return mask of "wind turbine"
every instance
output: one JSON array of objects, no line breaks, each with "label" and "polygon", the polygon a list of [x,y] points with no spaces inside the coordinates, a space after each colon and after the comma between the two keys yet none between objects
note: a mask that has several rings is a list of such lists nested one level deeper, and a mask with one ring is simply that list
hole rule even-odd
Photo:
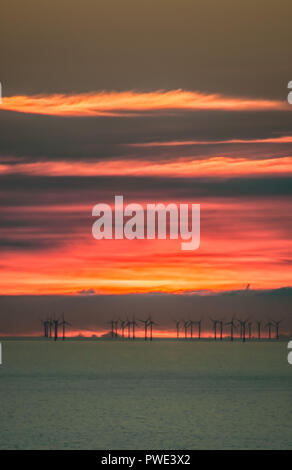
[{"label": "wind turbine", "polygon": [[274,326],[276,331],[276,336],[275,336],[278,341],[279,339],[279,326],[282,320],[278,320],[280,321],[273,321]]},{"label": "wind turbine", "polygon": [[124,332],[125,328],[127,325],[127,320],[120,320],[120,322],[122,333],[122,338],[124,338]]},{"label": "wind turbine", "polygon": [[240,330],[241,334],[241,338],[244,343],[246,340],[246,327],[248,319],[242,320],[238,319],[238,321],[240,324],[241,329]]},{"label": "wind turbine", "polygon": [[133,315],[133,320],[131,321],[132,329],[132,338],[134,341],[135,337],[135,327],[139,325],[137,323],[136,321],[134,316]]},{"label": "wind turbine", "polygon": [[247,327],[248,325],[248,332],[249,340],[251,340],[252,334],[252,326],[253,322],[251,321],[249,321]]},{"label": "wind turbine", "polygon": [[118,325],[119,321],[117,320],[116,320],[112,323],[114,323],[114,334],[117,339],[118,336]]},{"label": "wind turbine", "polygon": [[265,328],[268,328],[268,338],[271,339],[271,329],[273,325],[273,324],[270,320],[265,326]]},{"label": "wind turbine", "polygon": [[43,324],[44,332],[44,337],[51,337],[52,320],[51,319],[47,319],[45,320],[41,320],[42,326]]},{"label": "wind turbine", "polygon": [[116,321],[112,320],[105,323],[112,325],[111,326],[111,335],[112,339],[114,336],[114,332],[115,322]]},{"label": "wind turbine", "polygon": [[175,320],[176,326],[177,338],[179,338],[180,326],[181,321],[179,320]]},{"label": "wind turbine", "polygon": [[148,326],[150,326],[150,341],[152,341],[153,325],[157,325],[157,323],[152,320],[151,315],[148,320]]},{"label": "wind turbine", "polygon": [[223,320],[218,320],[218,322],[220,329],[220,339],[222,342],[223,336]]},{"label": "wind turbine", "polygon": [[217,320],[215,320],[211,318],[209,319],[213,322],[214,336],[214,340],[218,339],[217,338],[217,324],[220,322]]},{"label": "wind turbine", "polygon": [[53,320],[54,330],[54,341],[57,341],[58,337],[59,320],[58,318],[57,320],[55,319]]},{"label": "wind turbine", "polygon": [[193,326],[196,322],[192,320],[189,320],[188,323],[189,328],[190,326],[191,340],[193,337]]},{"label": "wind turbine", "polygon": [[63,336],[62,334],[62,339],[65,340],[65,333],[66,325],[70,326],[71,324],[69,322],[65,321],[64,317],[64,313],[62,317],[62,322],[59,324],[63,327],[62,330]]},{"label": "wind turbine", "polygon": [[234,319],[236,318],[232,317],[231,321],[226,323],[225,325],[228,326],[230,326],[230,340],[233,341],[234,337],[234,329],[236,326],[235,321],[234,323]]},{"label": "wind turbine", "polygon": [[184,320],[182,321],[184,325],[185,338],[186,340],[187,336],[188,326],[189,322]]},{"label": "wind turbine", "polygon": [[257,326],[258,335],[258,339],[261,339],[261,330],[262,320],[258,320],[255,322]]},{"label": "wind turbine", "polygon": [[125,323],[125,328],[127,328],[128,332],[128,339],[130,339],[131,335],[131,322],[128,317],[127,315]]},{"label": "wind turbine", "polygon": [[240,326],[240,338],[242,341],[243,335],[243,327],[239,320],[238,321],[238,322]]},{"label": "wind turbine", "polygon": [[198,327],[198,339],[202,338],[201,337],[201,322],[202,320],[201,319],[195,322],[195,323]]},{"label": "wind turbine", "polygon": [[48,321],[49,329],[49,337],[52,338],[52,333],[53,321],[51,317],[50,317]]},{"label": "wind turbine", "polygon": [[43,329],[44,333],[44,337],[48,337],[48,320],[41,320],[41,324],[43,325],[44,331]]},{"label": "wind turbine", "polygon": [[147,320],[138,320],[142,323],[144,323],[145,341],[146,341],[147,339],[147,335],[148,325],[149,319],[145,319]]}]

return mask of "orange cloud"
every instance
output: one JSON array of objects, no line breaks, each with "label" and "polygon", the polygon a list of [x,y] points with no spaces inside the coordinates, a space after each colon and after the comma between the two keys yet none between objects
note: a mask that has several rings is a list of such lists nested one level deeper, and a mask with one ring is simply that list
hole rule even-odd
[{"label": "orange cloud", "polygon": [[167,161],[127,160],[113,160],[100,162],[53,161],[26,163],[17,163],[12,165],[6,164],[0,164],[0,175],[9,174],[20,174],[56,176],[92,176],[151,176],[186,177],[198,177],[215,176],[219,177],[234,176],[285,175],[292,174],[292,157],[273,158],[265,159],[257,159],[222,157],[215,156],[201,160],[189,158],[178,158]]},{"label": "orange cloud", "polygon": [[278,144],[285,143],[292,143],[292,136],[281,136],[279,137],[266,138],[256,139],[240,139],[218,140],[210,140],[206,141],[194,140],[172,141],[164,141],[150,142],[134,143],[128,145],[135,147],[177,147],[184,146],[207,145],[235,144],[260,144],[273,143]]},{"label": "orange cloud", "polygon": [[136,91],[112,92],[104,91],[93,93],[87,93],[71,95],[58,94],[50,95],[22,95],[3,98],[1,108],[5,110],[18,112],[62,116],[124,116],[142,113],[162,112],[180,110],[190,111],[203,110],[248,111],[281,110],[289,109],[289,105],[284,101],[257,99],[238,97],[230,97],[219,94],[208,94],[195,91],[187,91],[179,89],[170,91],[140,92]]}]

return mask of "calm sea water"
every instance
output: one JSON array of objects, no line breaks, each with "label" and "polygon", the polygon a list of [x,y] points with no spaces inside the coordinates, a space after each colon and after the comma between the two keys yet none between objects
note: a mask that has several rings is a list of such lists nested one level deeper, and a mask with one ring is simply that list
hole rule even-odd
[{"label": "calm sea water", "polygon": [[7,449],[193,449],[292,449],[292,368],[287,361],[287,342],[250,342],[243,344],[239,342],[187,341],[176,341],[156,340],[151,343],[120,341],[79,341],[53,342],[42,340],[3,340],[2,344],[3,352],[3,364],[0,368],[0,449]]}]

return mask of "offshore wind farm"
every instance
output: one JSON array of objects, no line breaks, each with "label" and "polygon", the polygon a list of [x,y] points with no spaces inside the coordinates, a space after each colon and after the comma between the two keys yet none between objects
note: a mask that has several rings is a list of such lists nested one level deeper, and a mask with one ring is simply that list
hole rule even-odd
[{"label": "offshore wind farm", "polygon": [[[148,340],[152,341],[156,333],[156,339],[168,338],[190,340],[199,340],[206,339],[223,341],[223,339],[233,341],[237,339],[242,341],[271,339],[280,340],[280,326],[284,320],[272,320],[270,319],[265,322],[263,320],[239,319],[234,316],[229,321],[209,318],[209,322],[205,322],[205,330],[202,318],[198,320],[190,319],[173,320],[174,326],[173,330],[166,330],[161,329],[155,332],[155,327],[160,325],[150,315],[144,319],[137,319],[134,314],[131,320],[128,316],[122,319],[111,319],[105,323],[111,327],[108,332],[99,335],[93,334],[90,336],[95,339],[131,340],[140,339]],[[66,328],[73,325],[66,321],[63,313],[59,318],[48,316],[45,320],[41,320],[41,331],[39,336],[57,341],[59,337],[59,328],[62,328],[62,340],[66,340]],[[69,338],[83,337],[82,333],[78,335],[71,332]],[[52,324],[53,328],[54,334],[52,334]]]}]

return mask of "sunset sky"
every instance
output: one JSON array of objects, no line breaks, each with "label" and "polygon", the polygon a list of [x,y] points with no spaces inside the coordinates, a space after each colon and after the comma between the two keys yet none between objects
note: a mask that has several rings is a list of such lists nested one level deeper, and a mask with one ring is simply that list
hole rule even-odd
[{"label": "sunset sky", "polygon": [[[286,316],[291,306],[292,226],[292,106],[287,103],[288,83],[292,79],[291,56],[291,2],[211,0],[159,0],[146,2],[107,0],[77,2],[64,0],[46,2],[13,0],[3,4],[1,11],[2,86],[0,160],[0,250],[0,292],[1,296],[0,334],[33,333],[39,328],[39,320],[52,310],[65,309],[68,317],[72,311],[76,331],[103,331],[107,318],[124,310],[131,314],[152,312],[167,328],[180,310],[186,309],[185,315],[210,315],[220,303],[218,314],[226,310],[228,316],[239,308],[246,284],[250,284],[256,300],[247,304],[256,314]],[[92,207],[99,202],[113,204],[114,195],[124,195],[125,202],[158,202],[195,203],[201,205],[201,246],[196,252],[181,251],[180,240],[110,240],[98,241],[92,238]],[[284,299],[280,313],[277,298]],[[210,302],[203,305],[201,298],[208,298]],[[196,299],[197,312],[190,299]]]}]

